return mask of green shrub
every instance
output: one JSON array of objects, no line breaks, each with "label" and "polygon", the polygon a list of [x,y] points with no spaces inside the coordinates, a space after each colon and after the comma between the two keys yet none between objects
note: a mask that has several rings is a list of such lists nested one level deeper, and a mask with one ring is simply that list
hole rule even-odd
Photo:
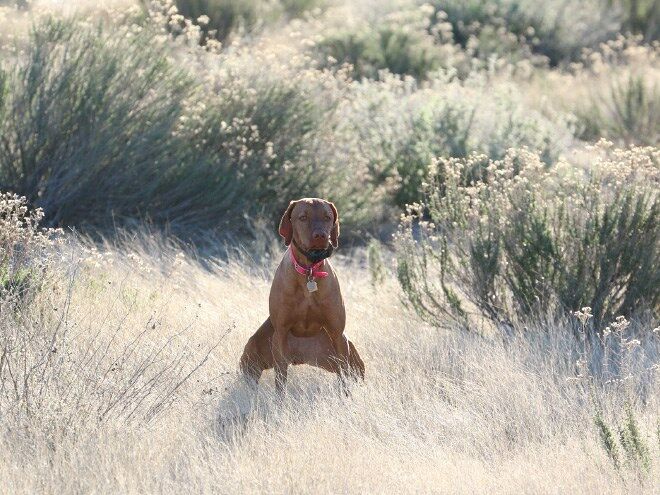
[{"label": "green shrub", "polygon": [[305,13],[314,9],[320,9],[325,7],[327,3],[327,0],[278,0],[284,13],[289,17],[299,17],[305,14]]},{"label": "green shrub", "polygon": [[[348,218],[352,226],[373,233],[393,219],[397,213],[393,205],[392,197],[398,186],[394,158],[403,140],[409,132],[407,119],[409,113],[408,102],[415,89],[414,81],[410,78],[401,78],[390,74],[379,81],[368,79],[360,81],[350,81],[337,98],[337,108],[333,113],[334,117],[330,123],[331,131],[326,133],[318,150],[319,159],[330,166],[337,174],[338,184],[332,187],[331,196],[341,195],[341,218]],[[348,228],[342,231],[342,237],[352,229]]]},{"label": "green shrub", "polygon": [[0,6],[2,6],[6,5],[12,7],[16,7],[21,9],[25,9],[29,8],[29,0],[0,0]]},{"label": "green shrub", "polygon": [[0,124],[0,133],[3,137],[0,150],[0,183],[47,211],[45,221],[51,225],[71,225],[111,223],[113,217],[148,215],[167,188],[167,170],[178,168],[185,159],[185,146],[170,135],[182,112],[181,101],[191,87],[191,80],[169,63],[163,47],[147,36],[110,33],[101,27],[87,28],[77,22],[49,20],[33,30],[24,62],[19,62],[9,76],[5,118]]},{"label": "green shrub", "polygon": [[485,78],[474,76],[462,81],[445,73],[438,73],[420,89],[414,80],[389,75],[381,81],[365,80],[351,83],[346,93],[342,95],[340,107],[336,113],[342,118],[333,133],[334,141],[343,144],[332,151],[340,160],[338,166],[351,167],[360,179],[361,190],[357,193],[374,205],[376,198],[400,211],[406,204],[422,200],[422,184],[426,179],[433,157],[464,157],[477,150],[495,159],[502,158],[509,147],[525,146],[539,150],[545,163],[552,163],[563,149],[570,143],[572,130],[567,119],[559,115],[552,119],[527,107],[515,94],[515,87],[493,82]]},{"label": "green shrub", "polygon": [[6,88],[6,82],[7,76],[0,66],[0,120],[5,118],[5,110]]},{"label": "green shrub", "polygon": [[623,14],[622,31],[635,33],[643,35],[644,39],[648,42],[660,39],[660,7],[657,1],[653,0],[606,0],[605,3],[610,8],[614,7],[620,9]]},{"label": "green shrub", "polygon": [[651,463],[650,450],[640,432],[638,422],[630,404],[627,404],[625,410],[625,418],[622,426],[619,430],[619,436],[622,447],[626,454],[628,462],[631,466],[638,466],[647,472],[650,470]]},{"label": "green shrub", "polygon": [[502,159],[509,148],[525,146],[539,151],[544,162],[548,164],[556,160],[570,133],[568,126],[559,119],[554,123],[537,112],[528,109],[506,88],[497,88],[485,83],[477,84],[454,82],[435,89],[431,92],[421,92],[413,98],[421,103],[412,112],[410,133],[406,136],[395,157],[396,171],[401,181],[394,200],[400,207],[421,200],[422,186],[427,177],[429,167],[434,157],[465,157],[474,152],[482,153],[494,160]]},{"label": "green shrub", "polygon": [[441,66],[441,60],[438,54],[434,52],[433,46],[424,46],[423,40],[414,34],[404,32],[389,28],[383,28],[372,32],[342,33],[329,37],[319,44],[319,48],[323,56],[332,58],[342,63],[349,63],[353,68],[353,74],[357,79],[366,77],[377,79],[379,71],[386,70],[398,75],[410,75],[418,79],[423,79],[429,73]]},{"label": "green shrub", "polygon": [[398,277],[409,303],[423,317],[437,325],[458,321],[468,325],[473,314],[480,314],[497,324],[510,323],[539,315],[560,316],[573,309],[588,306],[593,310],[595,326],[618,315],[630,315],[645,309],[657,312],[660,308],[660,203],[654,183],[658,178],[660,155],[657,148],[633,148],[629,150],[608,150],[604,144],[599,151],[605,155],[597,158],[589,171],[563,162],[548,170],[537,154],[522,150],[509,152],[502,161],[490,161],[484,156],[438,160],[423,205],[412,208],[402,223],[398,239]]},{"label": "green shrub", "polygon": [[456,68],[463,77],[476,67],[491,67],[495,57],[511,65],[526,59],[534,64],[558,64],[579,59],[584,49],[595,48],[601,43],[615,37],[620,26],[617,9],[607,8],[599,1],[557,0],[541,3],[525,0],[448,0],[425,2],[419,0],[415,9],[411,4],[396,8],[386,7],[367,21],[343,24],[338,28],[321,34],[322,38],[317,47],[321,64],[352,64],[356,78],[377,78],[380,70],[386,69],[395,74],[407,74],[422,80],[438,68]]},{"label": "green shrub", "polygon": [[249,31],[257,26],[260,19],[260,7],[264,3],[260,0],[174,0],[180,14],[189,19],[195,21],[204,15],[208,17],[208,23],[202,23],[202,29],[206,36],[210,33],[221,42],[226,41],[232,33],[239,31]]},{"label": "green shrub", "polygon": [[376,290],[383,282],[386,276],[386,269],[384,265],[381,245],[379,241],[372,239],[367,246],[367,262],[369,270],[371,286]]},{"label": "green shrub", "polygon": [[223,79],[232,92],[217,95],[199,94],[197,107],[191,106],[185,121],[177,130],[177,135],[188,143],[194,151],[190,162],[197,165],[174,171],[174,181],[181,184],[164,200],[162,208],[170,210],[173,218],[184,225],[221,225],[235,228],[244,222],[244,217],[256,214],[265,215],[275,224],[291,199],[296,197],[322,195],[322,185],[331,180],[331,171],[317,160],[314,150],[316,134],[322,127],[323,111],[296,82],[267,77],[259,79],[255,75],[243,74],[235,78]]},{"label": "green shrub", "polygon": [[199,28],[202,42],[208,38],[213,38],[223,43],[231,41],[233,37],[251,32],[267,24],[271,24],[284,17],[297,17],[314,8],[323,6],[325,0],[182,0],[141,0],[143,7],[162,14],[167,17],[167,23],[170,32],[175,35],[180,34],[186,26],[186,22],[194,23]]},{"label": "green shrub", "polygon": [[637,75],[630,73],[622,78],[611,77],[603,93],[594,92],[585,106],[577,109],[578,125],[582,132],[580,137],[584,139],[595,139],[599,137],[605,137],[612,140],[620,140],[627,144],[654,145],[660,142],[660,86],[651,76]]},{"label": "green shrub", "polygon": [[[318,164],[314,152],[325,115],[332,105],[321,106],[309,88],[303,87],[305,75],[263,73],[259,67],[218,73],[216,82],[196,81],[187,72],[174,66],[167,54],[168,42],[157,39],[146,26],[135,35],[131,25],[113,30],[101,26],[89,27],[80,22],[49,20],[34,29],[25,58],[8,74],[4,119],[0,123],[0,185],[27,197],[31,203],[44,208],[46,224],[110,229],[139,218],[166,227],[174,234],[186,237],[211,229],[247,230],[245,218],[266,211],[274,220],[292,197],[333,193],[332,171]],[[208,89],[217,83],[218,91]]]},{"label": "green shrub", "polygon": [[423,10],[403,10],[398,16],[385,17],[379,25],[363,23],[330,31],[322,35],[321,41],[316,44],[317,55],[321,66],[336,66],[350,63],[352,69],[351,74],[356,79],[368,78],[379,79],[379,72],[385,70],[397,75],[409,75],[421,80],[438,68],[447,66],[446,56],[440,48],[434,44],[433,37],[427,32],[428,20],[422,16]]},{"label": "green shrub", "polygon": [[602,446],[613,463],[616,469],[620,469],[620,461],[619,448],[614,433],[603,417],[602,412],[598,409],[594,416],[594,422],[600,437]]},{"label": "green shrub", "polygon": [[473,46],[478,57],[487,58],[492,54],[507,55],[518,50],[528,50],[546,57],[553,66],[567,60],[577,60],[584,48],[594,48],[600,43],[614,36],[619,26],[616,9],[607,8],[599,1],[555,0],[541,3],[527,0],[440,0],[431,2],[436,12],[432,18],[433,22],[447,22],[451,24],[455,41],[464,47]]}]

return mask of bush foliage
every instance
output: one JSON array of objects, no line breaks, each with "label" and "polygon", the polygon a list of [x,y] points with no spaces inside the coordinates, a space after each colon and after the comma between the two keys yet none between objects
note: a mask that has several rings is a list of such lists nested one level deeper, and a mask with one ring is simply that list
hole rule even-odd
[{"label": "bush foliage", "polygon": [[177,68],[164,52],[168,46],[147,31],[136,34],[126,30],[123,36],[100,26],[86,28],[78,22],[50,20],[34,29],[26,57],[8,75],[4,117],[0,123],[0,185],[23,195],[46,212],[45,222],[49,225],[90,225],[103,229],[138,217],[161,225],[168,224],[176,233],[223,226],[237,228],[244,223],[243,215],[256,214],[272,201],[279,206],[306,189],[314,191],[323,176],[314,165],[314,156],[309,152],[321,115],[295,79],[227,77],[231,90],[210,94],[186,72]]},{"label": "bush foliage", "polygon": [[26,198],[9,193],[0,193],[0,303],[6,305],[11,302],[19,301],[30,296],[32,292],[40,287],[46,274],[46,270],[53,260],[49,255],[60,241],[59,232],[51,229],[42,229],[39,225],[44,213],[40,210],[30,211],[27,204]]},{"label": "bush foliage", "polygon": [[[448,3],[442,7],[413,2],[387,5],[375,11],[351,4],[336,6],[311,1],[251,2],[177,2],[158,0],[148,2],[149,16],[139,15],[139,8],[93,21],[36,15],[29,36],[0,34],[0,188],[18,193],[45,211],[45,224],[107,231],[145,220],[186,238],[211,230],[245,232],[250,220],[266,215],[273,224],[291,197],[319,195],[336,201],[349,234],[385,231],[403,206],[422,199],[422,186],[434,157],[466,158],[474,151],[500,161],[509,147],[525,147],[538,152],[549,168],[575,144],[570,135],[594,141],[603,136],[626,143],[656,145],[657,129],[655,57],[644,56],[645,64],[626,79],[622,64],[605,60],[614,49],[604,44],[600,73],[587,64],[565,71],[546,67],[521,31],[556,18],[558,31],[571,31],[572,17],[566,13],[552,17],[548,5],[536,13],[527,3],[497,2]],[[227,21],[225,44],[210,38],[212,19],[209,9]],[[275,18],[286,20],[305,11],[308,16],[248,34],[240,25],[265,25]],[[553,101],[534,96],[534,89],[558,79]],[[627,50],[640,56],[654,52],[635,37]],[[598,29],[598,39],[607,38],[607,29]],[[612,68],[617,78],[603,80]]]},{"label": "bush foliage", "polygon": [[394,74],[409,75],[418,79],[425,79],[438,68],[450,66],[449,60],[442,47],[435,45],[433,36],[428,32],[429,20],[424,9],[411,9],[386,17],[377,25],[367,22],[341,27],[323,34],[321,40],[316,47],[322,66],[350,64],[352,76],[358,79],[367,78],[378,79],[381,71],[385,70]]},{"label": "bush foliage", "polygon": [[146,215],[155,210],[159,195],[166,193],[171,170],[179,166],[185,155],[185,147],[170,135],[182,113],[181,101],[191,86],[191,81],[167,61],[163,48],[148,42],[145,36],[123,37],[109,34],[101,27],[84,28],[78,23],[51,20],[34,29],[28,51],[23,62],[18,64],[8,76],[8,89],[4,117],[1,122],[0,185],[23,195],[46,211],[46,224],[73,225],[102,218],[111,223],[113,216]]},{"label": "bush foliage", "polygon": [[199,27],[202,41],[210,38],[225,43],[230,43],[234,39],[251,34],[267,25],[272,24],[283,18],[292,18],[304,15],[307,11],[323,6],[325,0],[155,0],[139,0],[146,10],[153,9],[167,12],[170,31],[175,35],[180,34],[182,26],[186,20],[195,23]]},{"label": "bush foliage", "polygon": [[422,92],[414,97],[410,121],[410,130],[405,136],[394,157],[396,171],[401,179],[395,198],[396,204],[402,207],[422,199],[422,185],[425,180],[434,157],[464,158],[475,152],[482,153],[494,161],[503,158],[507,149],[514,147],[527,147],[538,151],[544,163],[549,165],[555,162],[570,133],[568,122],[559,120],[552,122],[541,114],[524,107],[513,95],[508,87],[490,87],[488,94],[484,93],[480,84],[454,82],[443,86],[442,90]]},{"label": "bush foliage", "polygon": [[451,0],[431,2],[435,9],[435,19],[450,23],[455,40],[464,47],[472,47],[479,57],[486,58],[494,54],[500,56],[521,50],[542,55],[553,65],[572,60],[578,60],[583,49],[593,48],[613,37],[618,32],[620,25],[616,9],[608,7],[598,0],[578,1],[579,0],[538,2],[526,0]]},{"label": "bush foliage", "polygon": [[593,140],[601,135],[614,140],[618,139],[628,144],[654,145],[660,142],[660,83],[653,78],[638,74],[628,73],[622,77],[612,78],[609,84],[601,94],[597,93],[592,96],[591,101],[577,111],[578,122],[582,127],[582,139]]},{"label": "bush foliage", "polygon": [[497,59],[513,63],[525,60],[537,65],[549,64],[555,66],[579,60],[585,50],[597,49],[600,44],[614,38],[620,28],[621,23],[618,9],[596,0],[584,1],[553,1],[540,3],[526,0],[458,0],[425,2],[394,8],[385,6],[364,22],[341,22],[336,28],[323,31],[317,47],[323,65],[350,64],[354,75],[359,78],[379,78],[379,71],[386,70],[396,74],[406,74],[422,80],[438,68],[454,68],[465,77],[474,66],[487,66]]},{"label": "bush foliage", "polygon": [[657,186],[660,154],[657,148],[608,149],[606,145],[601,145],[588,171],[564,162],[547,171],[537,154],[525,150],[511,151],[499,162],[475,155],[465,159],[440,159],[423,205],[412,208],[402,222],[399,237],[398,277],[410,304],[425,318],[437,324],[458,321],[468,325],[475,312],[498,324],[507,324],[536,315],[558,316],[580,307],[592,307],[596,325],[620,315],[628,315],[645,310],[656,312],[660,309],[660,206]]}]

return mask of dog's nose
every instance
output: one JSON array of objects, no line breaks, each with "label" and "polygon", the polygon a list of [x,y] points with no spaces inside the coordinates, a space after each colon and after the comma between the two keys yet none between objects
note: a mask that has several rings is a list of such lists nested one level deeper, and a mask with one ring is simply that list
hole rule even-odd
[{"label": "dog's nose", "polygon": [[313,239],[316,240],[323,240],[323,241],[327,240],[328,236],[325,232],[314,232],[313,235]]}]

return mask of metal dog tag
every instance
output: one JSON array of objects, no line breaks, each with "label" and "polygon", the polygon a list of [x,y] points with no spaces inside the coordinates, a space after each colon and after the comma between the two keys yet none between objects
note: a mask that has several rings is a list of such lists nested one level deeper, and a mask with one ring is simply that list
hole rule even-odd
[{"label": "metal dog tag", "polygon": [[312,279],[309,279],[307,283],[307,288],[310,293],[313,292],[317,291],[318,287],[316,281]]}]

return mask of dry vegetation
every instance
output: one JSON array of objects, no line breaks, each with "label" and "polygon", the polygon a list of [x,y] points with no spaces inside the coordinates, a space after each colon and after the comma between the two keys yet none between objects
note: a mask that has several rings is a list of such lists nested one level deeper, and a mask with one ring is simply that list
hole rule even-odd
[{"label": "dry vegetation", "polygon": [[[327,2],[320,0],[34,1],[0,3],[0,493],[657,493],[660,479],[660,203],[658,11],[656,2],[484,0]],[[266,315],[269,281],[282,250],[272,227],[289,199],[310,194],[334,199],[342,216],[342,250],[335,256],[348,313],[347,333],[365,358],[368,377],[345,397],[333,376],[312,368],[295,367],[284,399],[276,396],[271,372],[253,396],[236,369],[242,346]]]},{"label": "dry vegetation", "polygon": [[[107,249],[88,252],[26,306],[2,311],[3,384],[1,401],[3,445],[0,470],[5,488],[11,493],[62,492],[351,492],[567,492],[578,488],[586,493],[654,492],[658,468],[657,409],[658,335],[642,325],[612,332],[612,341],[642,339],[625,348],[616,346],[609,359],[627,361],[624,379],[591,382],[580,367],[582,345],[572,336],[573,321],[547,323],[505,340],[431,328],[404,310],[392,273],[376,287],[371,286],[362,251],[337,259],[350,317],[347,332],[360,348],[369,367],[366,383],[355,386],[349,398],[340,393],[334,377],[310,368],[295,368],[286,398],[280,402],[275,395],[272,374],[268,374],[258,396],[250,398],[237,374],[236,362],[246,338],[262,321],[273,259],[265,255],[245,264],[246,254],[204,268],[174,247],[133,241],[130,252]],[[630,403],[650,460],[647,468],[619,447],[620,469],[609,459],[594,425],[595,403],[614,432],[625,424],[625,403]],[[66,259],[79,259],[81,247],[72,244],[63,251]],[[200,362],[205,364],[184,382]]]}]

